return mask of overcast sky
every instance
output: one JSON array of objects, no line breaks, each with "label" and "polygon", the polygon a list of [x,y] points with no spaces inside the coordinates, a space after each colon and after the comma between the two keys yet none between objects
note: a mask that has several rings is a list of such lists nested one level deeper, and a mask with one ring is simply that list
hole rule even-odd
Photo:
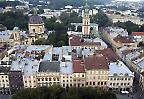
[{"label": "overcast sky", "polygon": [[119,1],[144,1],[144,0],[116,0]]}]

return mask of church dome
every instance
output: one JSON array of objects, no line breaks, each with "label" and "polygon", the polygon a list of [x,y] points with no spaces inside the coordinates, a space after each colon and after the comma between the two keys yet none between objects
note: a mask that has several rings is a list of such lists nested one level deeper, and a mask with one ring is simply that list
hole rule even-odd
[{"label": "church dome", "polygon": [[31,16],[29,20],[29,24],[40,24],[44,23],[41,17],[37,15],[32,15],[34,16]]}]

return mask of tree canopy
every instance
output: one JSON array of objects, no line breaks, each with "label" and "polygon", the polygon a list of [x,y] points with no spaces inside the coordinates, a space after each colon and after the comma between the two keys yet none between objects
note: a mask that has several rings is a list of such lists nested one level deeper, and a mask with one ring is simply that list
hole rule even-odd
[{"label": "tree canopy", "polygon": [[64,88],[57,86],[53,86],[48,88],[44,87],[43,88],[27,89],[23,89],[19,91],[12,96],[12,99],[117,99],[116,96],[116,95],[111,92],[102,90],[103,89],[97,88],[93,88],[89,87],[85,88],[78,88],[74,87],[68,88]]},{"label": "tree canopy", "polygon": [[10,6],[14,7],[18,5],[24,5],[24,4],[18,1],[0,1],[0,8],[5,8],[6,6]]},{"label": "tree canopy", "polygon": [[23,15],[23,13],[18,11],[16,12],[12,12],[0,13],[0,24],[2,24],[8,28],[6,29],[10,29],[11,30],[15,27],[19,27],[20,29],[27,30],[28,26],[28,22],[29,18],[27,15]]},{"label": "tree canopy", "polygon": [[132,23],[134,22],[128,21],[126,22],[118,22],[113,25],[116,26],[126,29],[130,35],[133,31],[134,32],[140,31],[139,25]]},{"label": "tree canopy", "polygon": [[96,23],[100,26],[98,27],[102,27],[111,26],[112,24],[111,20],[109,19],[105,13],[100,10],[96,15],[92,16],[91,21],[91,22]]}]

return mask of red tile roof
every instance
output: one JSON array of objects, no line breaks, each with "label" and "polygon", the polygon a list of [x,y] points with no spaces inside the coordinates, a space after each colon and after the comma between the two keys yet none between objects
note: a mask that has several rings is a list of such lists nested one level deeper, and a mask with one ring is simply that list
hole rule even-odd
[{"label": "red tile roof", "polygon": [[116,37],[115,39],[114,37],[114,41],[120,43],[134,43],[133,40],[127,37]]},{"label": "red tile roof", "polygon": [[105,48],[107,49],[100,50],[100,54],[105,55],[103,56],[107,57],[108,60],[112,62],[116,62],[119,58],[117,54],[110,48]]},{"label": "red tile roof", "polygon": [[144,32],[132,32],[132,35],[135,36],[144,36]]},{"label": "red tile roof", "polygon": [[85,73],[84,62],[81,60],[73,60],[73,67],[74,73]]},{"label": "red tile roof", "polygon": [[77,46],[86,45],[84,46],[91,45],[99,45],[100,47],[101,43],[99,42],[87,42],[80,38],[80,37],[73,35],[72,34],[69,38],[69,45],[73,46]]},{"label": "red tile roof", "polygon": [[93,55],[85,58],[85,67],[87,70],[96,69],[109,69],[108,63],[109,65],[108,61],[105,56],[104,56],[100,54],[98,55]]}]

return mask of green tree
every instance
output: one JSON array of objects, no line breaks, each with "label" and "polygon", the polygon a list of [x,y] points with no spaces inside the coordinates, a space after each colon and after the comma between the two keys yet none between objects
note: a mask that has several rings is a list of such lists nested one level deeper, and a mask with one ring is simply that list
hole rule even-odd
[{"label": "green tree", "polygon": [[105,13],[100,10],[96,15],[92,16],[91,21],[98,24],[100,28],[101,27],[111,26],[112,24],[111,20],[109,19]]},{"label": "green tree", "polygon": [[77,28],[77,32],[82,32],[82,26],[78,26]]},{"label": "green tree", "polygon": [[1,13],[0,16],[0,24],[2,24],[7,27],[7,29],[13,30],[12,29],[16,26],[20,28],[20,29],[27,30],[28,28],[28,23],[29,17],[27,15],[23,15],[23,13],[18,11],[19,12],[11,12]]},{"label": "green tree", "polygon": [[48,88],[45,87],[32,89],[28,88],[29,89],[23,89],[15,93],[12,97],[12,99],[117,99],[115,94],[112,93],[112,92],[101,90],[103,89],[97,88],[88,87],[86,88],[78,88],[74,87],[68,88],[63,88],[59,86],[52,86]]},{"label": "green tree", "polygon": [[139,31],[139,25],[135,24],[130,21],[126,21],[128,22],[118,22],[113,25],[116,26],[126,29],[128,31],[129,35],[133,32],[135,32]]},{"label": "green tree", "polygon": [[41,38],[37,40],[34,42],[34,45],[44,45],[48,44],[48,43],[47,39],[43,38]]}]

